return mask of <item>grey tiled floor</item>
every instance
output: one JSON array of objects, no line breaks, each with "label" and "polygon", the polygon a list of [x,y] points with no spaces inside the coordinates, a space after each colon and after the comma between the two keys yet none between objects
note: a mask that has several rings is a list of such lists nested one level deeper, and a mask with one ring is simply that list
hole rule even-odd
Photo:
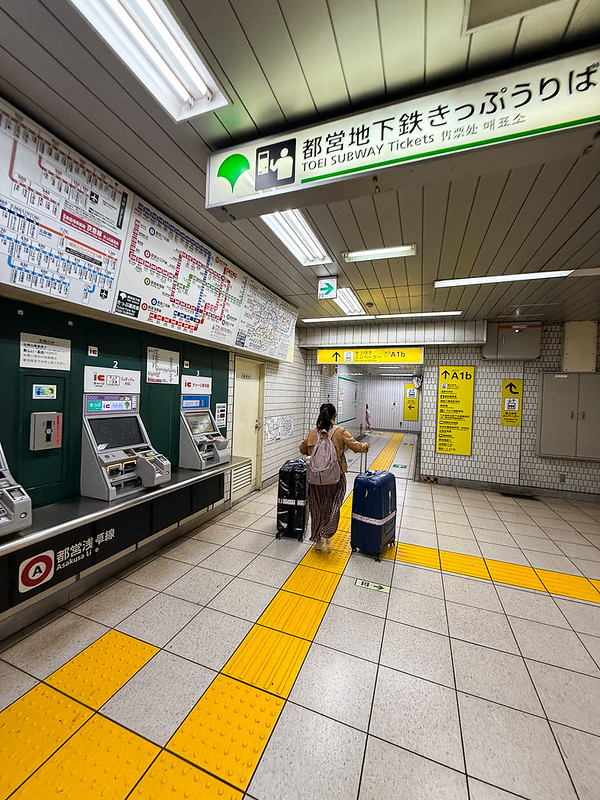
[{"label": "grey tiled floor", "polygon": [[[350,559],[245,796],[258,800],[373,800],[388,797],[397,800],[548,800],[598,800],[600,789],[600,605],[395,562],[380,562],[356,553]],[[161,746],[168,740],[310,547],[308,543],[273,538],[275,487],[257,494],[94,591],[26,631],[0,643],[0,710],[112,628],[161,647],[159,653],[104,705],[100,712]],[[548,499],[536,501],[509,498],[493,493],[398,481],[398,540],[594,577],[600,565],[600,504]],[[388,594],[355,585],[358,578],[391,587]]]}]

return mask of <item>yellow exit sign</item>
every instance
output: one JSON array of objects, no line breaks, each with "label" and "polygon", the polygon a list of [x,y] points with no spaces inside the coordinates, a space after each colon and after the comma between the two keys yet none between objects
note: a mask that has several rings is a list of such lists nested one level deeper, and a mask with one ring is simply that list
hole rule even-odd
[{"label": "yellow exit sign", "polygon": [[356,363],[364,364],[368,363],[389,364],[423,364],[423,347],[399,347],[397,348],[358,348],[348,349],[344,348],[330,349],[319,349],[317,353],[317,363],[321,364],[342,363]]}]

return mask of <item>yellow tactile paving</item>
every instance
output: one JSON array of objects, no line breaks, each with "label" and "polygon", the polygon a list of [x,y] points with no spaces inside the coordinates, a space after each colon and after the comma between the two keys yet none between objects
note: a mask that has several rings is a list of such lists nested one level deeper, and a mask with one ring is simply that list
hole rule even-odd
[{"label": "yellow tactile paving", "polygon": [[535,569],[536,573],[545,587],[547,591],[551,593],[593,602],[600,603],[600,594],[587,578],[538,569]]},{"label": "yellow tactile paving", "polygon": [[222,670],[223,673],[253,686],[286,698],[291,689],[310,647],[310,641],[255,624]]},{"label": "yellow tactile paving", "polygon": [[484,559],[480,557],[440,550],[440,555],[441,569],[444,571],[457,573],[473,577],[485,579],[490,579],[490,575],[486,566]]},{"label": "yellow tactile paving", "polygon": [[[520,587],[542,591],[597,603],[600,603],[600,593],[595,585],[600,583],[580,576],[574,576],[473,556],[437,550],[421,546],[399,543],[396,547],[395,559],[402,562],[446,571]],[[394,558],[394,552],[392,548],[381,554],[387,558]]]},{"label": "yellow tactile paving", "polygon": [[159,648],[114,630],[111,630],[47,678],[46,682],[68,695],[97,710],[160,650]]},{"label": "yellow tactile paving", "polygon": [[291,592],[308,597],[327,602],[331,599],[339,582],[340,575],[320,569],[314,569],[299,564],[282,587],[283,591]]},{"label": "yellow tactile paving", "polygon": [[175,800],[186,798],[190,800],[242,800],[242,793],[194,766],[167,752],[163,752],[150,767],[148,771],[130,796],[130,800],[167,800],[171,798]]},{"label": "yellow tactile paving", "polygon": [[327,603],[308,597],[280,590],[256,623],[300,638],[312,640],[316,633],[327,608]]},{"label": "yellow tactile paving", "polygon": [[493,581],[536,590],[545,591],[543,584],[532,567],[519,565],[488,559],[486,559],[486,564]]},{"label": "yellow tactile paving", "polygon": [[[417,565],[440,569],[440,555],[437,549],[430,548],[404,543],[397,543],[395,560]],[[393,548],[389,548],[390,557],[393,557]]]},{"label": "yellow tactile paving", "polygon": [[[6,798],[18,787],[66,741],[79,728],[94,714],[91,710],[43,684],[38,684],[0,713],[0,798]],[[44,796],[39,794],[38,800]]]},{"label": "yellow tactile paving", "polygon": [[592,579],[590,579],[590,583],[600,592],[600,580]]},{"label": "yellow tactile paving", "polygon": [[52,798],[78,799],[99,798],[103,800],[124,800],[139,779],[160,751],[159,747],[105,718],[96,715],[82,727],[11,796],[16,800],[48,800]]},{"label": "yellow tactile paving", "polygon": [[318,551],[312,546],[299,564],[303,566],[327,571],[341,575],[345,569],[350,553],[350,548],[345,551],[341,551],[334,546],[330,554],[322,551]]},{"label": "yellow tactile paving", "polygon": [[[167,748],[221,779],[242,789],[247,787],[285,702],[278,697],[222,675],[218,675],[168,743]],[[206,798],[214,795],[190,794],[190,798]],[[183,794],[171,797],[187,797]],[[160,794],[161,799],[168,795]]]}]

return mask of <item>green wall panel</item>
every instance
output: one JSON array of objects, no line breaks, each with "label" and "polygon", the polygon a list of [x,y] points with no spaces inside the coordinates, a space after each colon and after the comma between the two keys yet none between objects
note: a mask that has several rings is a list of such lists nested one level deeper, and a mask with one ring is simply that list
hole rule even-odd
[{"label": "green wall panel", "polygon": [[[228,372],[228,352],[192,343],[82,317],[0,297],[0,372],[3,391],[3,411],[0,415],[0,439],[14,476],[29,492],[35,507],[63,500],[79,494],[79,484],[84,366],[113,367],[141,370],[141,392],[140,413],[154,447],[170,459],[175,468],[178,463],[179,437],[179,386],[146,383],[147,348],[151,346],[179,353],[181,374],[209,376],[214,380],[211,407],[214,413],[216,403],[227,402]],[[71,371],[19,368],[21,332],[63,338],[71,341]],[[63,411],[63,448],[36,452],[29,450],[30,415],[32,411]],[[33,400],[32,383],[45,383],[57,386],[57,400]],[[98,347],[98,357],[88,355],[88,346]],[[190,361],[190,369],[183,369],[184,360]]]}]

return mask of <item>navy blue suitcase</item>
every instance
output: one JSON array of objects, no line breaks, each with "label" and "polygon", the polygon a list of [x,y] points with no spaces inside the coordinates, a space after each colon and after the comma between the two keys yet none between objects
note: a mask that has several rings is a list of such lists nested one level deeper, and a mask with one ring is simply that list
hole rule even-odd
[{"label": "navy blue suitcase", "polygon": [[354,553],[358,550],[375,555],[378,562],[384,548],[395,543],[396,513],[396,489],[395,476],[390,472],[379,470],[367,470],[357,475],[354,482],[351,521],[351,547]]},{"label": "navy blue suitcase", "polygon": [[306,466],[304,460],[299,458],[285,462],[279,470],[279,484],[277,506],[277,532],[276,537],[280,539],[283,535],[296,536],[302,542],[306,525],[307,508]]}]

